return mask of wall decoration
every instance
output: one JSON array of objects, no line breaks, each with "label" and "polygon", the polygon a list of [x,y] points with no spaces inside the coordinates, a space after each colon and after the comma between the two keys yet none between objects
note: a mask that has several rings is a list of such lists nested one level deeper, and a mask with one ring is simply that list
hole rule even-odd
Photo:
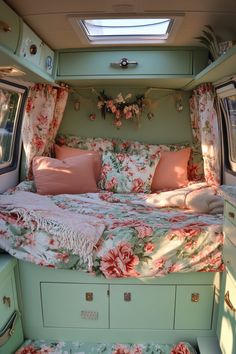
[{"label": "wall decoration", "polygon": [[114,125],[119,129],[122,125],[122,121],[123,119],[135,121],[138,125],[142,113],[146,107],[144,94],[137,96],[132,101],[132,94],[128,93],[125,97],[121,92],[114,98],[110,97],[106,95],[104,90],[98,94],[98,98],[97,107],[101,112],[103,118],[105,118],[107,113],[112,115],[114,119]]}]

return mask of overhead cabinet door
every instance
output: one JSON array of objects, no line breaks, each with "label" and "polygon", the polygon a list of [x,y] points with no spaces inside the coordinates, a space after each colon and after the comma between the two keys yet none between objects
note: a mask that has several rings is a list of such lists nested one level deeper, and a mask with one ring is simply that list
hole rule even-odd
[{"label": "overhead cabinet door", "polygon": [[3,2],[5,1],[0,0],[0,46],[6,47],[8,49],[12,52],[15,52],[17,47],[19,37],[20,33],[20,19],[16,13]]},{"label": "overhead cabinet door", "polygon": [[[152,75],[192,75],[192,50],[182,50],[134,51],[125,51],[97,51],[63,52],[59,53],[59,57],[58,76],[118,76],[143,76]],[[127,60],[128,64],[122,67],[122,62],[125,63],[125,59]]]}]

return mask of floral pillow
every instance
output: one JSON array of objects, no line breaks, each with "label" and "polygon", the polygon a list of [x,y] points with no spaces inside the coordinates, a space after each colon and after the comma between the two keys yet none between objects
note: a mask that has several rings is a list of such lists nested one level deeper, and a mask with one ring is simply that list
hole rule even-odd
[{"label": "floral pillow", "polygon": [[102,152],[109,151],[114,151],[114,144],[113,139],[107,138],[100,138],[86,137],[82,137],[66,134],[58,134],[56,138],[56,143],[61,146],[61,145],[65,145],[72,148],[78,148],[84,150],[90,150]]},{"label": "floral pillow", "polygon": [[158,158],[152,159],[149,157],[137,155],[133,155],[121,153],[116,153],[108,152],[103,154],[102,163],[101,177],[100,184],[100,188],[108,191],[120,193],[127,193],[131,192],[136,193],[140,192],[145,193],[150,193],[152,180],[157,165],[159,160]]}]

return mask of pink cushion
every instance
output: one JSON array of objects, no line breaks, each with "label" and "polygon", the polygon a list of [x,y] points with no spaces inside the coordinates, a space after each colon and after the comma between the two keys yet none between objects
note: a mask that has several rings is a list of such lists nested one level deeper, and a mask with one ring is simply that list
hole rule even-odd
[{"label": "pink cushion", "polygon": [[66,146],[60,146],[56,144],[55,145],[55,155],[57,159],[62,160],[70,157],[84,155],[82,154],[90,155],[93,157],[94,163],[94,168],[96,180],[98,182],[100,178],[101,168],[101,157],[98,151],[86,150],[82,150],[77,148],[73,148]]},{"label": "pink cushion", "polygon": [[156,168],[152,183],[151,189],[154,192],[158,190],[172,189],[176,189],[184,186],[188,184],[187,172],[187,168],[191,150],[191,148],[187,148],[177,151],[161,151],[161,158]]},{"label": "pink cushion", "polygon": [[33,160],[33,173],[37,191],[38,193],[43,195],[48,194],[52,195],[61,194],[75,194],[91,192],[97,192],[97,188],[94,170],[94,161],[92,155],[80,155],[61,160],[48,157],[35,157]]}]

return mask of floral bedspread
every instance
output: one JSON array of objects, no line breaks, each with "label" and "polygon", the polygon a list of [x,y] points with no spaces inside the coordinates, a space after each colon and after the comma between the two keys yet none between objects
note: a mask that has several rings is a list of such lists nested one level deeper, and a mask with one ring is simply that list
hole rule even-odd
[{"label": "floral bedspread", "polygon": [[[215,272],[223,270],[222,254],[223,236],[222,231],[223,215],[195,214],[189,211],[172,208],[164,208],[160,209],[144,205],[145,194],[114,194],[110,192],[102,192],[74,195],[58,195],[50,197],[60,208],[69,210],[75,213],[94,216],[101,219],[105,223],[106,227],[93,252],[93,266],[89,267],[79,256],[60,246],[60,239],[41,230],[33,232],[25,227],[21,221],[12,216],[0,215],[0,247],[18,259],[49,267],[67,269],[80,270],[109,278],[138,277],[155,277],[177,272]],[[33,186],[32,182],[23,182],[15,189],[32,191]]]},{"label": "floral bedspread", "polygon": [[83,354],[196,354],[195,349],[188,343],[184,342],[180,342],[175,345],[161,344],[149,343],[151,344],[125,344],[93,343],[69,342],[62,342],[64,341],[57,342],[38,340],[33,341],[31,340],[26,340],[22,347],[17,350],[15,354]]}]

